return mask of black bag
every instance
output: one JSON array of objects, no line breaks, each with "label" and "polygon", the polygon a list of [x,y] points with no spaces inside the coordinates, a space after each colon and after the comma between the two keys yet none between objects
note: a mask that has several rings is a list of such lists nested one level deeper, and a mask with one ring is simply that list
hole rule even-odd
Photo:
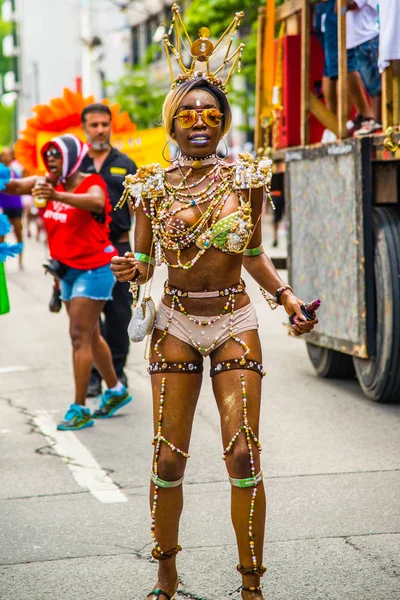
[{"label": "black bag", "polygon": [[50,273],[55,279],[60,280],[65,276],[68,266],[61,262],[52,258],[50,258],[46,263],[42,263],[46,274]]}]

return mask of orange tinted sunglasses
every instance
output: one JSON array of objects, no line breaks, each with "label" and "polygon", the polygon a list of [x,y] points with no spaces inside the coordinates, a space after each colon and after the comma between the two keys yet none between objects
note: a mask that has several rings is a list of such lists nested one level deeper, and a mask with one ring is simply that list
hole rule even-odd
[{"label": "orange tinted sunglasses", "polygon": [[211,127],[217,127],[221,122],[223,115],[218,109],[210,108],[199,111],[192,109],[182,110],[173,118],[178,120],[179,123],[182,128],[190,128],[197,123],[199,115],[200,115],[205,124]]}]

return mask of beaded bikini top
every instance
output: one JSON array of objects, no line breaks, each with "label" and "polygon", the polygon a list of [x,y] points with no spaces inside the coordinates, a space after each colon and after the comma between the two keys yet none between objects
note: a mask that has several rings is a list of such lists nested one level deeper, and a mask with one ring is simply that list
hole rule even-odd
[{"label": "beaded bikini top", "polygon": [[[176,209],[171,208],[175,200],[170,192],[171,188],[166,180],[163,168],[157,163],[140,168],[135,175],[126,176],[124,184],[125,190],[117,207],[121,207],[128,199],[135,210],[142,203],[144,213],[150,218],[154,237],[156,264],[163,262],[174,268],[189,268],[211,247],[232,254],[243,253],[253,234],[254,226],[251,216],[251,194],[245,194],[241,191],[254,188],[265,187],[268,194],[272,175],[271,162],[267,157],[257,161],[249,154],[241,154],[232,166],[221,163],[223,176],[216,192],[211,196],[209,205],[195,224],[187,227],[179,218],[180,224],[174,226],[175,233],[171,233],[171,223],[175,214],[197,203],[189,194],[187,204]],[[219,219],[225,201],[233,191],[237,192],[239,205],[236,211]],[[185,264],[180,261],[180,252],[195,244],[199,250],[195,258]],[[177,251],[177,264],[171,264],[166,261],[165,250]],[[145,200],[150,200],[150,211],[146,205]]]}]

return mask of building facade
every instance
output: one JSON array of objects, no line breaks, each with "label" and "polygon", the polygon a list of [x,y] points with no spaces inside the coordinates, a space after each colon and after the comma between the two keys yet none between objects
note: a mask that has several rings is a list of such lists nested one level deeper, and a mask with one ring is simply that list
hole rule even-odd
[{"label": "building facade", "polygon": [[60,96],[65,87],[75,90],[81,88],[85,95],[93,94],[99,100],[106,95],[105,82],[115,80],[123,75],[124,67],[130,60],[131,51],[130,32],[126,11],[111,0],[15,0],[19,48],[19,76],[20,84],[18,105],[19,111],[19,126],[23,129],[26,119],[32,115],[32,107],[38,104],[47,104],[51,98]]}]

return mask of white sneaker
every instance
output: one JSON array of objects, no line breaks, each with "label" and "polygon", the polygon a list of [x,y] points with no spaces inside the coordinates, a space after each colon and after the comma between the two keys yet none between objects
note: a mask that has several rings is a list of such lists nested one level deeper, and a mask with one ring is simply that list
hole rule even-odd
[{"label": "white sneaker", "polygon": [[362,122],[361,128],[355,131],[353,135],[356,137],[362,137],[360,136],[370,135],[379,130],[382,129],[382,124],[372,119],[369,120],[365,121]]},{"label": "white sneaker", "polygon": [[321,141],[323,143],[327,143],[336,141],[337,137],[335,133],[332,131],[328,129],[325,129],[322,136]]}]

